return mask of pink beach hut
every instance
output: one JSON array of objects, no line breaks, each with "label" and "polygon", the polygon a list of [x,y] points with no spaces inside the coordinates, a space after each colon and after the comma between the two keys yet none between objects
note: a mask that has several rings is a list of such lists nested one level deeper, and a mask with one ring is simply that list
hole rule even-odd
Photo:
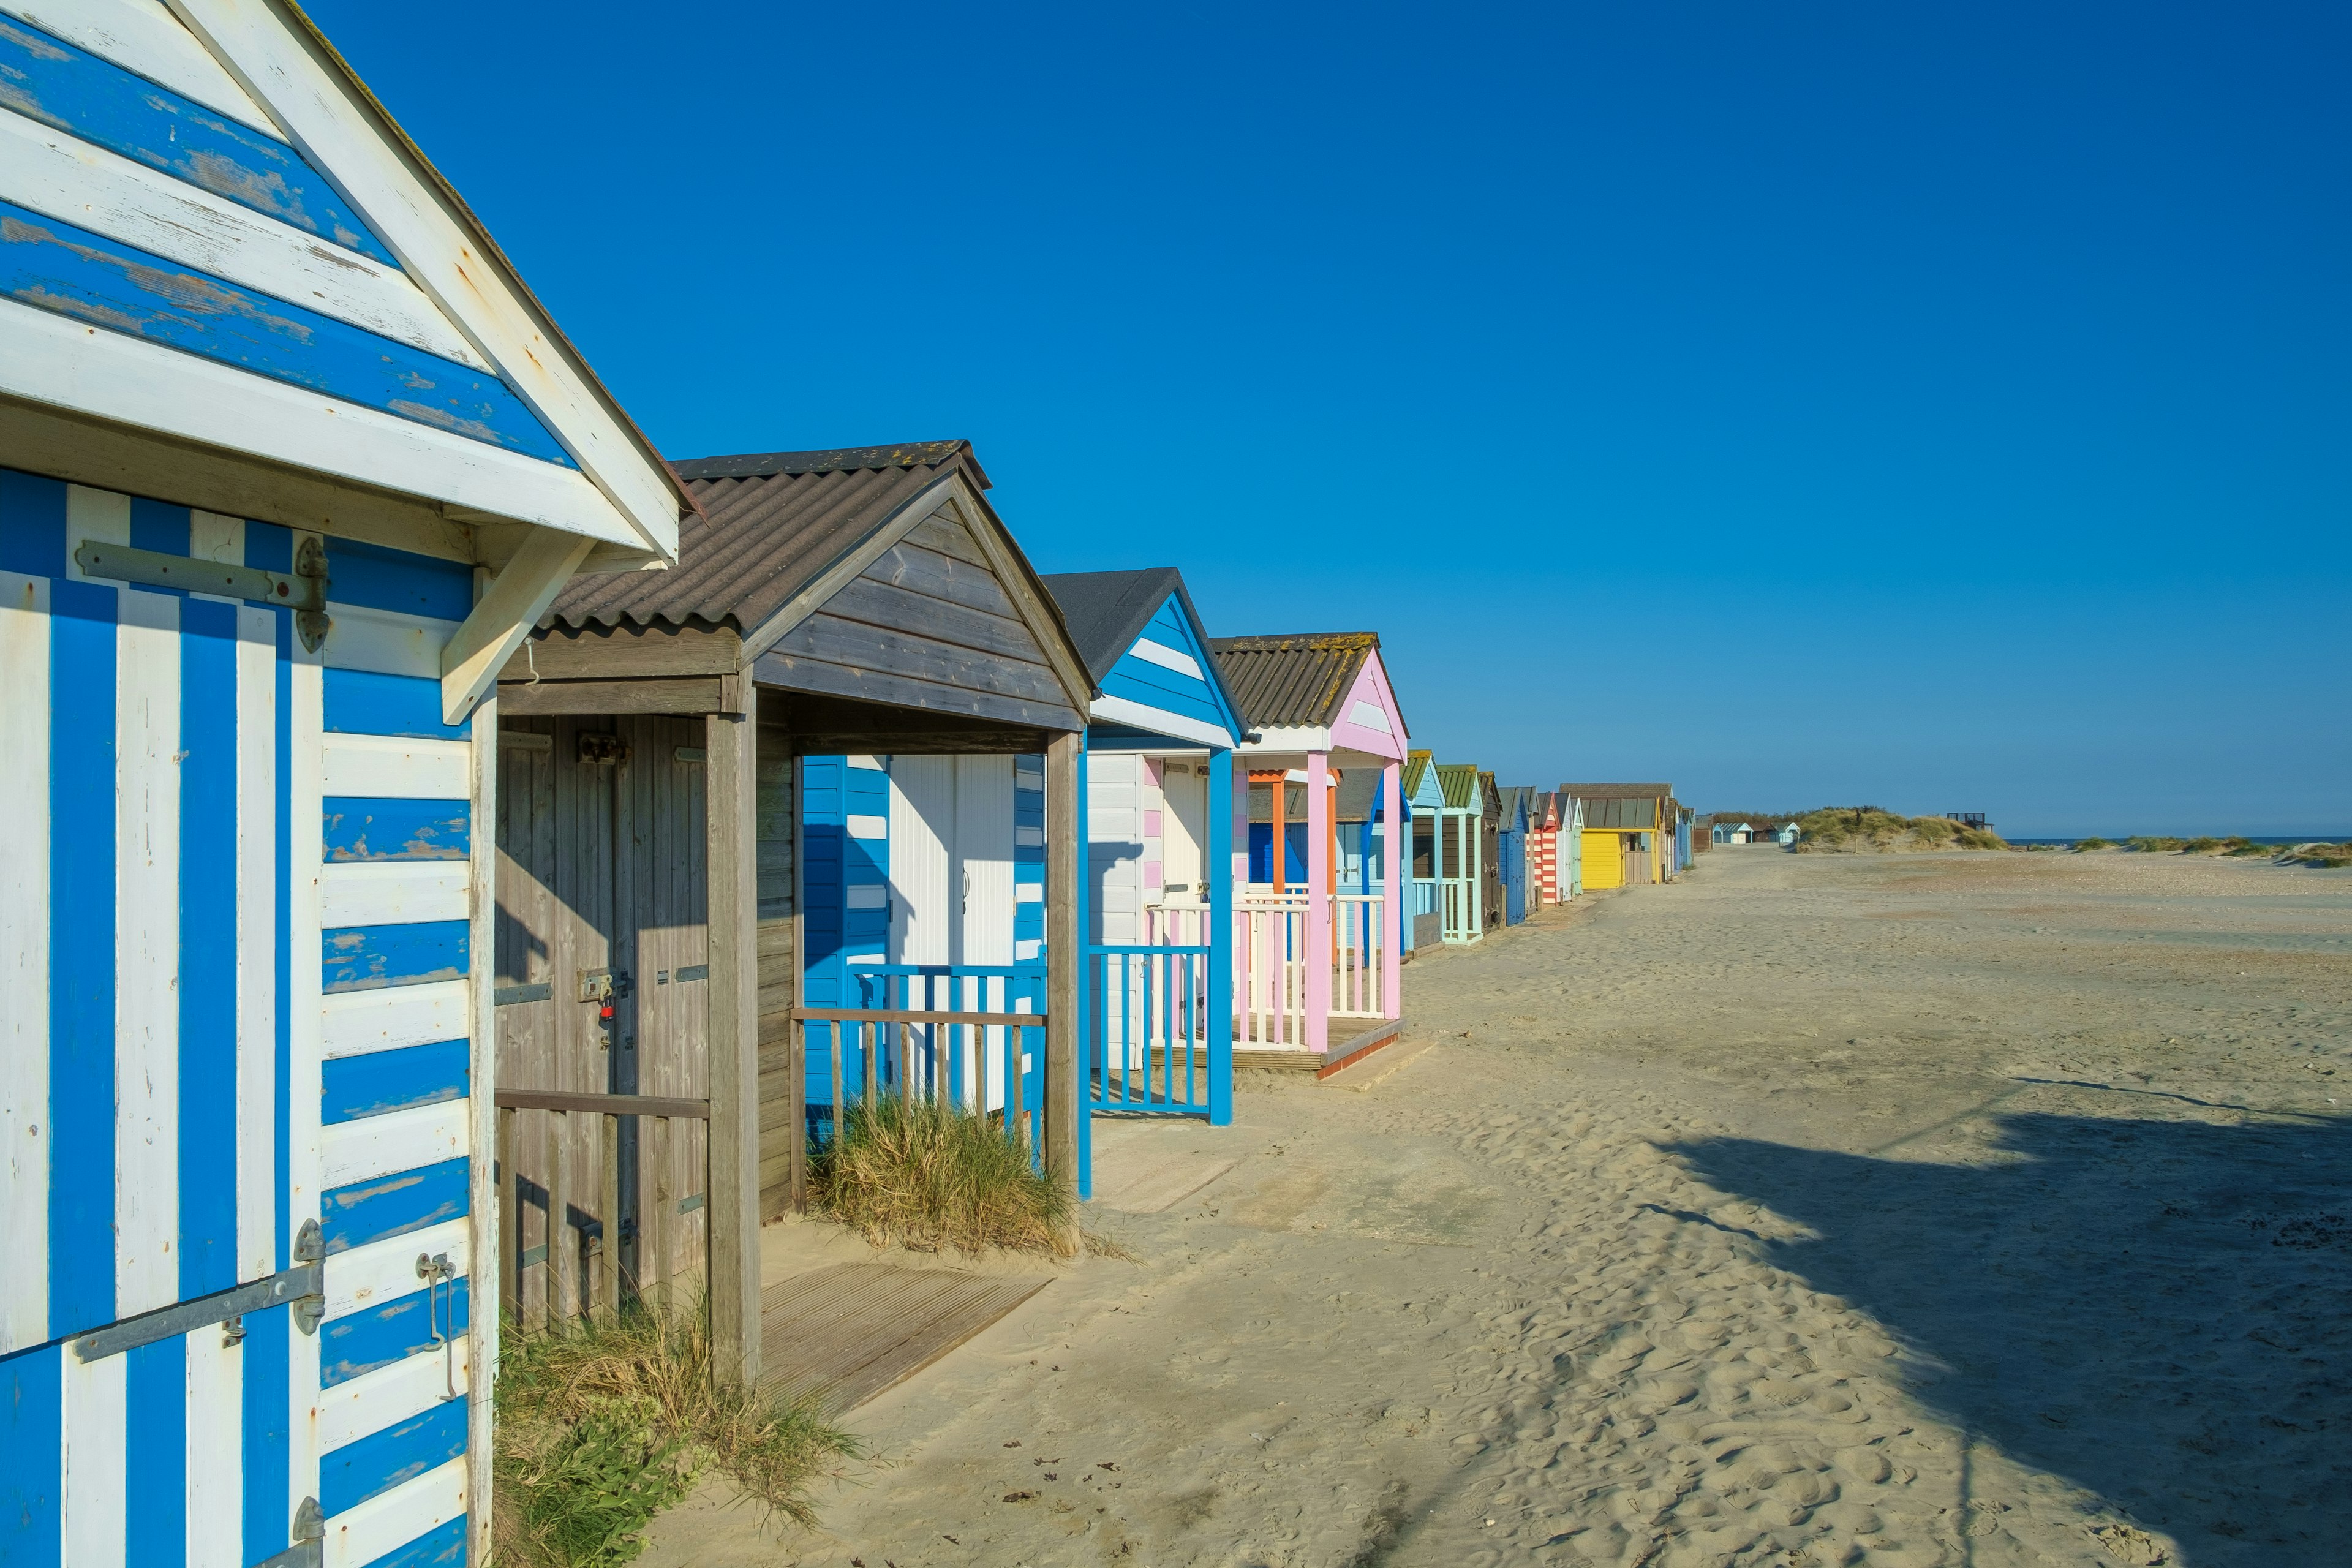
[{"label": "pink beach hut", "polygon": [[[1311,1068],[1328,1074],[1395,1039],[1402,1025],[1400,973],[1404,903],[1399,844],[1406,844],[1400,774],[1410,741],[1374,633],[1329,633],[1213,638],[1209,648],[1252,736],[1239,749],[1234,790],[1235,1064]],[[1360,769],[1378,773],[1361,871],[1343,879],[1336,798],[1341,778]]]}]

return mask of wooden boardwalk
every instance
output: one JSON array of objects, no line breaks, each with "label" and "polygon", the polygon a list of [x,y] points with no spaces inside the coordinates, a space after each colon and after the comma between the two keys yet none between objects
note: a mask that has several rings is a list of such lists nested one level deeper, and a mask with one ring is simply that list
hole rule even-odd
[{"label": "wooden boardwalk", "polygon": [[877,1263],[843,1263],[800,1275],[769,1287],[762,1294],[761,1324],[763,1381],[793,1394],[816,1393],[829,1414],[841,1415],[923,1370],[1013,1310],[1050,1282],[1050,1276],[989,1276],[942,1269],[914,1269]]}]

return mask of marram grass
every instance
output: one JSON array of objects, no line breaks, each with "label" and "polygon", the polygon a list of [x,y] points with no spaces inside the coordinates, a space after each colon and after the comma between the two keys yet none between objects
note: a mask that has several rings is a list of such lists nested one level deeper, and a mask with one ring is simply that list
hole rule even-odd
[{"label": "marram grass", "polygon": [[618,1318],[530,1331],[506,1325],[495,1385],[494,1558],[499,1568],[618,1568],[644,1550],[643,1530],[658,1511],[683,1498],[706,1469],[725,1474],[743,1494],[807,1526],[815,1521],[806,1492],[810,1482],[858,1455],[855,1440],[830,1424],[810,1400],[791,1401],[716,1378],[706,1303],[688,1308],[632,1307]]},{"label": "marram grass", "polygon": [[961,1110],[941,1100],[884,1096],[851,1103],[838,1136],[814,1153],[809,1170],[814,1205],[876,1243],[973,1253],[1002,1247],[1066,1258],[1075,1256],[1076,1238],[1071,1198],[1034,1169],[1030,1146],[986,1116]]}]

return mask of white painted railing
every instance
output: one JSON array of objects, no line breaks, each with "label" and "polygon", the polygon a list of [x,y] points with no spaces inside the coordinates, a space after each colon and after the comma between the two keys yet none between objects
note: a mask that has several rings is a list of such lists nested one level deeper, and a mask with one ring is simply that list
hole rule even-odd
[{"label": "white painted railing", "polygon": [[1444,906],[1443,932],[1444,940],[1457,942],[1468,941],[1479,933],[1476,913],[1476,888],[1473,883],[1448,879],[1440,883]]},{"label": "white painted railing", "polygon": [[1305,975],[1302,963],[1307,908],[1306,893],[1276,895],[1254,889],[1235,901],[1235,1044],[1261,1047],[1304,1047]]},{"label": "white painted railing", "polygon": [[1385,941],[1386,900],[1382,895],[1339,894],[1332,900],[1336,960],[1330,1012],[1335,1016],[1384,1017],[1388,965]]}]

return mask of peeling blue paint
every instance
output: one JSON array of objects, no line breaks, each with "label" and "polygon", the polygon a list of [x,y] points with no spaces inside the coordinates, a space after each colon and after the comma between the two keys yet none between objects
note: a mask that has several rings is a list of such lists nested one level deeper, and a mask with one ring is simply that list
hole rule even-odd
[{"label": "peeling blue paint", "polygon": [[328,1060],[322,1065],[321,1121],[329,1124],[466,1097],[469,1091],[470,1043],[457,1039]]},{"label": "peeling blue paint", "polygon": [[[330,1387],[434,1347],[432,1292],[422,1289],[326,1322],[320,1330],[320,1386]],[[468,1324],[469,1295],[467,1279],[461,1277],[443,1290],[443,1327],[461,1336]]]},{"label": "peeling blue paint", "polygon": [[323,962],[322,990],[329,994],[461,978],[468,972],[469,924],[465,920],[331,929],[322,932]]},{"label": "peeling blue paint", "polygon": [[0,293],[26,304],[567,468],[572,459],[526,405],[497,377],[11,204],[0,201]]},{"label": "peeling blue paint", "polygon": [[324,858],[330,862],[409,860],[464,860],[470,853],[469,811],[466,801],[326,796],[323,805]]},{"label": "peeling blue paint", "polygon": [[419,1169],[328,1191],[321,1198],[321,1223],[329,1256],[467,1214],[467,1160],[462,1156]]}]

